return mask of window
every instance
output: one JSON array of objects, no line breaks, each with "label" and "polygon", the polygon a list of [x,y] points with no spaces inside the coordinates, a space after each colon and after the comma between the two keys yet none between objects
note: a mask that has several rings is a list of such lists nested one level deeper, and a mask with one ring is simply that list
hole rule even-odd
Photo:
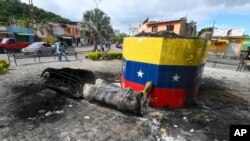
[{"label": "window", "polygon": [[152,27],[152,32],[157,32],[158,31],[158,27],[157,26],[153,26],[155,27]]},{"label": "window", "polygon": [[174,31],[174,25],[167,25],[167,31]]},{"label": "window", "polygon": [[15,42],[15,40],[14,39],[10,39],[8,43],[9,44],[14,44]]},{"label": "window", "polygon": [[78,34],[79,33],[77,28],[76,30],[75,28],[75,34]]},{"label": "window", "polygon": [[51,47],[51,45],[47,43],[43,45],[45,46],[43,47]]}]

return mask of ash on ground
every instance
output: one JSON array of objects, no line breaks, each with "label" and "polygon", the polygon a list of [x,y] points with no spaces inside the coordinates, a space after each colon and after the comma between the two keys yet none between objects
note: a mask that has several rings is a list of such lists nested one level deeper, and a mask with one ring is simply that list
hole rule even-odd
[{"label": "ash on ground", "polygon": [[249,110],[250,90],[250,77],[249,72],[237,72],[234,70],[218,68],[211,68],[208,64],[205,68],[203,75],[203,80],[201,86],[201,90],[193,105],[183,109],[166,109],[158,110],[153,108],[149,108],[147,113],[140,117],[131,114],[119,112],[115,109],[95,103],[90,103],[84,100],[71,98],[46,88],[44,81],[40,76],[41,71],[48,67],[62,68],[65,67],[93,70],[97,78],[102,78],[112,82],[117,82],[118,78],[116,74],[120,71],[122,65],[120,61],[91,61],[86,60],[67,63],[48,63],[36,65],[12,67],[9,72],[0,76],[0,97],[0,140],[58,140],[118,140],[203,140],[229,140],[229,126],[232,124],[250,124],[250,114]]}]

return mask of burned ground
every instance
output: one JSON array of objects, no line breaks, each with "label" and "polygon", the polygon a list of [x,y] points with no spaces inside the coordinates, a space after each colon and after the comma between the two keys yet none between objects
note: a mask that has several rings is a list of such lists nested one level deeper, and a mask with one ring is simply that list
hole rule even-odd
[{"label": "burned ground", "polygon": [[[249,111],[249,81],[250,77],[248,72],[237,72],[229,70],[205,67],[200,93],[193,105],[183,109],[167,109],[158,110],[153,108],[149,108],[147,113],[140,118],[131,114],[122,113],[112,108],[95,103],[90,103],[84,100],[74,99],[46,88],[44,81],[39,75],[45,68],[54,66],[54,64],[39,67],[35,67],[30,70],[29,66],[14,68],[7,73],[1,76],[0,87],[1,88],[0,95],[0,139],[15,140],[112,140],[155,140],[159,139],[166,140],[229,140],[229,124],[250,124]],[[117,74],[120,70],[121,66],[121,62],[117,61],[111,62],[102,61],[100,62],[84,62],[84,66],[78,62],[72,63],[72,67],[78,66],[79,68],[88,69],[96,67],[95,72],[96,77],[104,78],[112,82],[116,82],[118,78]],[[62,67],[66,64],[61,64],[58,68]],[[20,68],[26,72],[19,72]]]}]

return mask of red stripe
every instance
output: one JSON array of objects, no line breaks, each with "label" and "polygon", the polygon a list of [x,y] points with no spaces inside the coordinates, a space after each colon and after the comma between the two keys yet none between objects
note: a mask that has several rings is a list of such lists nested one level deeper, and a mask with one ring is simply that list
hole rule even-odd
[{"label": "red stripe", "polygon": [[[150,106],[151,106],[159,108],[169,107],[170,108],[181,108],[185,106],[189,98],[193,99],[196,95],[198,91],[199,85],[196,85],[195,92],[196,93],[192,96],[194,97],[188,97],[192,91],[189,89],[185,89],[167,88],[154,88],[152,92],[149,97],[152,102],[150,102]],[[141,91],[144,89],[144,85],[139,84],[125,80],[122,76],[121,79],[123,89],[124,88],[130,88],[136,91]]]}]

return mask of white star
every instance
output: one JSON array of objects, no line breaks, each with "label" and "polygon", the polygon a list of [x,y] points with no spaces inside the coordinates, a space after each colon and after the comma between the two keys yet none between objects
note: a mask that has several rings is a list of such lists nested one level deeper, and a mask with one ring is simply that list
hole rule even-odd
[{"label": "white star", "polygon": [[179,77],[176,73],[175,76],[172,76],[173,80],[173,82],[176,81],[178,82],[180,77],[180,75]]},{"label": "white star", "polygon": [[141,71],[137,72],[137,77],[139,77],[143,78],[143,74],[145,74],[140,70]]}]

